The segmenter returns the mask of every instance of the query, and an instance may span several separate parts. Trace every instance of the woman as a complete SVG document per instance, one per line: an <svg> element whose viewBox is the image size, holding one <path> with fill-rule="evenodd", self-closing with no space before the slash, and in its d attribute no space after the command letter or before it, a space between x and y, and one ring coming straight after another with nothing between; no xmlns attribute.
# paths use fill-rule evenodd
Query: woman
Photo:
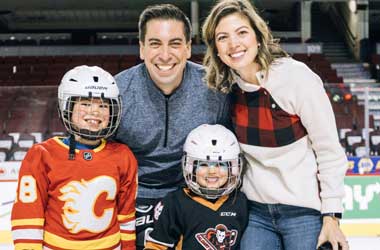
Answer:
<svg viewBox="0 0 380 250"><path fill-rule="evenodd" d="M206 68L206 79L210 87L225 92L231 92L233 107L232 118L234 129L248 163L243 182L242 189L250 201L250 214L248 227L242 239L242 249L257 250L267 249L304 250L313 250L326 241L331 241L334 250L338 250L338 244L345 250L349 249L344 235L338 226L342 211L342 199L344 195L344 177L347 166L347 161L343 150L339 144L333 111L320 78L303 63L291 59L272 37L267 25L248 1L242 0L222 0L213 7L203 26L203 39L207 46L207 50L204 60Z"/></svg>

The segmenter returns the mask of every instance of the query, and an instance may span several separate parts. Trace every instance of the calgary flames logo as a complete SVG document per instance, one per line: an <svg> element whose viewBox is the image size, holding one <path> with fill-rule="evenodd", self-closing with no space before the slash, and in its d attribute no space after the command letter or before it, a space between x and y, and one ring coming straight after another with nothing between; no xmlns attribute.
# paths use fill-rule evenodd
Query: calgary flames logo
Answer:
<svg viewBox="0 0 380 250"><path fill-rule="evenodd" d="M207 250L230 250L233 245L235 244L237 237L238 233L237 230L229 230L226 226L222 224L218 224L215 228L211 228L207 229L204 233L199 233L195 236L198 242Z"/></svg>
<svg viewBox="0 0 380 250"><path fill-rule="evenodd" d="M107 193L106 200L114 200L116 195L116 184L114 179L108 176L100 176L88 181L83 180L79 181L72 181L60 189L62 195L58 198L64 202L62 218L64 226L72 233L77 233L83 230L86 230L90 232L101 232L108 228L113 216L114 210L113 208L105 208L101 216L97 216L94 211L97 199L103 192Z"/></svg>

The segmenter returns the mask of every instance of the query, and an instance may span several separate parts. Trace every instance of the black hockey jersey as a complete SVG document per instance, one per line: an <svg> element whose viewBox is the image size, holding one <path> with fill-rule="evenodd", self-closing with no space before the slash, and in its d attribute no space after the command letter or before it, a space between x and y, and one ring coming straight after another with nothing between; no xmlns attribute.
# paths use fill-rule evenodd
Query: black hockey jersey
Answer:
<svg viewBox="0 0 380 250"><path fill-rule="evenodd" d="M243 232L247 226L248 218L247 197L239 191L228 196L224 196L213 202L194 194L186 188L169 193L161 202L156 205L155 210L154 217L156 221L153 229L146 238L145 250L158 249L203 250L230 250L239 249L239 243Z"/></svg>

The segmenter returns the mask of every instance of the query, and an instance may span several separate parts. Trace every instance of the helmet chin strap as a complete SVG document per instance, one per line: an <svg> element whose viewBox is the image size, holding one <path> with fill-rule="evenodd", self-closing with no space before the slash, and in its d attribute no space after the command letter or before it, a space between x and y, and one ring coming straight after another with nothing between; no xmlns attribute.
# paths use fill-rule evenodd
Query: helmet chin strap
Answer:
<svg viewBox="0 0 380 250"><path fill-rule="evenodd" d="M68 159L71 160L75 160L75 147L76 143L75 141L75 137L72 133L69 138L69 155Z"/></svg>
<svg viewBox="0 0 380 250"><path fill-rule="evenodd" d="M220 197L223 192L223 190L219 189L215 189L215 190L202 187L199 187L200 192L207 198L210 199L216 199Z"/></svg>
<svg viewBox="0 0 380 250"><path fill-rule="evenodd" d="M94 132L86 129L79 129L79 131L78 131L75 129L76 132L78 132L79 136L84 139L92 141L98 140L104 138L104 137L107 133L108 129L102 129L99 131Z"/></svg>

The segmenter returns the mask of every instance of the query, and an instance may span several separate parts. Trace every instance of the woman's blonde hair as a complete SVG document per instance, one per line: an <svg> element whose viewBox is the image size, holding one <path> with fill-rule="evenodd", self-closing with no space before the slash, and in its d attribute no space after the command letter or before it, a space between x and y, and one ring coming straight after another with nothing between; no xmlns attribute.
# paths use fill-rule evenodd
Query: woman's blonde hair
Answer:
<svg viewBox="0 0 380 250"><path fill-rule="evenodd" d="M274 39L266 23L258 14L254 6L248 0L221 0L214 6L205 21L202 28L202 34L203 40L207 46L207 50L203 62L206 68L206 74L205 79L209 87L226 93L230 92L233 79L232 70L220 60L218 56L215 41L215 30L217 26L222 18L235 13L238 13L248 19L256 35L258 44L260 44L255 60L265 72L268 72L269 66L276 58L287 57L288 55L279 45L277 40Z"/></svg>

